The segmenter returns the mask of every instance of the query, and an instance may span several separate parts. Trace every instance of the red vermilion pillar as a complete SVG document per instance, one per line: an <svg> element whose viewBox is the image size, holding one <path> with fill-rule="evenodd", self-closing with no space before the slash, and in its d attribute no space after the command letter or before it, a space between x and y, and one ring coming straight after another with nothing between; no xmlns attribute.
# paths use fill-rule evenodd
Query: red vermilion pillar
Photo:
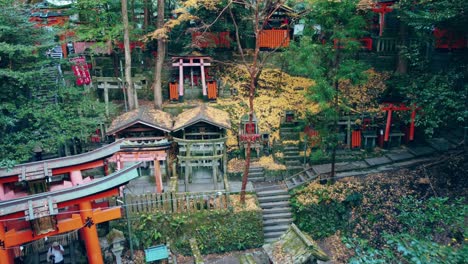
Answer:
<svg viewBox="0 0 468 264"><path fill-rule="evenodd" d="M4 249L7 247L5 246L0 246L0 263L11 264L15 263L14 262L12 257L10 254L9 249ZM5 231L3 222L0 222L0 241L4 242L5 244Z"/></svg>
<svg viewBox="0 0 468 264"><path fill-rule="evenodd" d="M103 261L101 249L99 242L96 225L93 224L88 227L86 226L82 229L88 258L88 263L93 264L103 264ZM87 201L88 202L83 202L79 204L80 214L82 220L85 224L88 220L92 220L92 215L93 217L91 202Z"/></svg>
<svg viewBox="0 0 468 264"><path fill-rule="evenodd" d="M99 242L96 226L97 225L93 224L89 227L83 227L82 232L84 239L87 253L88 257L88 263L93 264L103 264L102 254ZM83 223L86 223L88 219L92 220L93 215L92 210L92 206L90 201L86 201L79 204L80 214ZM79 184L83 181L81 171L72 171L70 174L70 179L73 185L75 186Z"/></svg>
<svg viewBox="0 0 468 264"><path fill-rule="evenodd" d="M162 193L163 186L162 181L161 171L160 164L158 159L155 159L154 162L154 173L156 185L156 189L157 193Z"/></svg>
<svg viewBox="0 0 468 264"><path fill-rule="evenodd" d="M416 110L414 109L413 109L411 115L411 119L409 135L409 140L414 140L415 121L416 114Z"/></svg>
<svg viewBox="0 0 468 264"><path fill-rule="evenodd" d="M386 128L385 130L384 141L388 141L389 139L390 128L391 124L392 114L392 110L388 110L387 117Z"/></svg>

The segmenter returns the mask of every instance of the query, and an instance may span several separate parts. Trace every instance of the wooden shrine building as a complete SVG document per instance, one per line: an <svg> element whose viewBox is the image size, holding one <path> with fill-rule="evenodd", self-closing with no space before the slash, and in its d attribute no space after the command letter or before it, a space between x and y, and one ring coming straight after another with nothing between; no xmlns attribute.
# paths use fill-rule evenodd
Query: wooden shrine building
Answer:
<svg viewBox="0 0 468 264"><path fill-rule="evenodd" d="M116 139L125 138L125 144L122 144L119 151L107 160L116 163L118 170L125 167L124 162L131 162L144 161L151 162L154 169L154 174L156 185L156 191L159 193L163 192L162 174L169 175L169 168L168 153L171 146L169 135L172 129L173 120L171 115L165 112L147 107L142 105L142 107L123 114L115 119L107 130L107 134L116 138Z"/></svg>
<svg viewBox="0 0 468 264"><path fill-rule="evenodd" d="M264 149L264 147L269 145L269 134L265 133L260 133L258 124L258 120L254 112L252 122L249 122L249 115L245 114L240 121L239 134L239 144L240 148L246 151L248 147L250 141L250 149L256 151L257 157L259 157L261 153Z"/></svg>
<svg viewBox="0 0 468 264"><path fill-rule="evenodd" d="M226 112L203 104L203 105L188 110L183 112L176 117L173 128L173 139L178 145L178 165L184 175L185 191L189 191L188 188L189 181L197 169L207 167L212 169L212 181L214 185L214 189L218 189L218 181L221 175L227 173L226 130L231 128L229 116Z"/></svg>
<svg viewBox="0 0 468 264"><path fill-rule="evenodd" d="M174 101L183 100L184 96L188 99L196 99L201 95L205 98L212 100L217 99L217 82L208 75L208 67L211 66L212 57L191 55L189 56L172 57L172 66L178 68L178 70L174 76L174 80L169 85L169 99Z"/></svg>

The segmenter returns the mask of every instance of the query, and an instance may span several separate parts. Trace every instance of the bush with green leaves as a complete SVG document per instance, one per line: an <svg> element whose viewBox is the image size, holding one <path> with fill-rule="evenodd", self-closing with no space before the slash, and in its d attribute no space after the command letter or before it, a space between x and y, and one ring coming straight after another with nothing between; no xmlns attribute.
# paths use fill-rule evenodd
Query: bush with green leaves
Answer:
<svg viewBox="0 0 468 264"><path fill-rule="evenodd" d="M170 214L162 213L142 214L137 218L130 219L132 230L131 243L137 248L143 249L166 242L168 237L175 252L187 255L191 254L189 239L194 238L197 240L199 248L202 254L216 253L260 247L263 243L263 225L261 211L242 211L238 212L226 211L202 211L193 213ZM113 221L114 227L125 232L125 236L129 238L125 221Z"/></svg>

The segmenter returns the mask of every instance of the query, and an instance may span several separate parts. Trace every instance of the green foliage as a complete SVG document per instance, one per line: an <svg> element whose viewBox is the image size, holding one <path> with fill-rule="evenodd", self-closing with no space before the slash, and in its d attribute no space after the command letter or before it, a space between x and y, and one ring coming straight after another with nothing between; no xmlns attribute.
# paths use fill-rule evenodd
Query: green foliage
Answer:
<svg viewBox="0 0 468 264"><path fill-rule="evenodd" d="M396 207L399 211L398 218L401 222L405 231L413 235L424 237L429 235L434 237L442 233L462 242L465 217L465 214L468 208L464 203L464 198L449 202L448 198L433 197L425 201L419 200L412 196L411 196L401 198L401 203Z"/></svg>
<svg viewBox="0 0 468 264"><path fill-rule="evenodd" d="M0 3L0 89L0 145L0 160L7 160L19 162L27 161L31 158L34 147L41 144L44 153L54 153L67 141L73 139L86 139L97 127L104 112L104 105L97 102L90 92L84 91L82 87L58 87L51 83L44 74L44 70L56 64L45 56L45 50L53 41L53 36L47 31L36 27L28 21L28 13L16 5L3 5L4 1ZM39 96L43 91L47 93Z"/></svg>
<svg viewBox="0 0 468 264"><path fill-rule="evenodd" d="M350 259L348 263L355 264L359 264L402 263L427 264L436 264L440 263L453 264L460 264L465 263L468 256L468 248L465 244L458 248L450 247L438 244L429 240L422 238L417 238L412 235L405 233L395 235L384 234L386 245L381 249L377 249L370 245L369 241L356 238L343 238L343 241L348 248L352 248L355 252L355 256Z"/></svg>
<svg viewBox="0 0 468 264"><path fill-rule="evenodd" d="M289 69L292 73L308 77L314 80L315 84L307 90L306 98L319 105L320 113L320 120L315 126L321 133L322 144L328 148L335 148L338 143L335 126L340 112L348 110L345 97L341 95L339 87L345 81L354 85L363 82L366 78L365 70L367 70L366 65L356 59L356 55L360 47L358 40L364 33L365 21L363 17L357 13L356 7L357 1L338 1L318 0L313 2L311 12L307 16L308 24L316 26L306 30L297 44L292 44L288 52Z"/></svg>
<svg viewBox="0 0 468 264"><path fill-rule="evenodd" d="M420 108L419 114L416 119L416 126L424 128L427 135L432 136L438 128L456 127L465 123L468 118L468 111L466 105L468 98L468 85L463 83L464 75L461 70L455 69L448 72L432 73L420 73L413 76L401 76L396 82L396 87L400 94L407 95L407 100L410 104L414 104Z"/></svg>
<svg viewBox="0 0 468 264"><path fill-rule="evenodd" d="M468 18L465 13L468 8L468 2L464 0L440 0L436 1L430 0L420 0L416 1L410 0L400 0L397 5L397 6L404 21L418 30L427 31L432 30L434 26L459 30L466 30L466 25L468 22Z"/></svg>
<svg viewBox="0 0 468 264"><path fill-rule="evenodd" d="M199 248L202 254L217 253L258 247L263 244L263 234L261 213L258 211L242 211L238 212L220 211L205 211L188 214L173 214L173 215L161 213L143 214L138 219L131 219L132 223L132 231L133 235L130 241L138 248L144 248L162 243L166 238L170 238L174 251L187 255L191 254L189 239L194 238L197 240ZM127 223L123 222L113 224L117 225L119 230L126 230L125 225Z"/></svg>
<svg viewBox="0 0 468 264"><path fill-rule="evenodd" d="M339 230L349 230L352 223L350 222L351 210L354 206L359 205L363 197L358 193L354 192L345 185L340 185L337 189L332 185L325 185L313 184L305 188L295 191L292 196L290 203L292 207L296 225L302 230L308 232L315 239L323 238L331 235L335 233Z"/></svg>

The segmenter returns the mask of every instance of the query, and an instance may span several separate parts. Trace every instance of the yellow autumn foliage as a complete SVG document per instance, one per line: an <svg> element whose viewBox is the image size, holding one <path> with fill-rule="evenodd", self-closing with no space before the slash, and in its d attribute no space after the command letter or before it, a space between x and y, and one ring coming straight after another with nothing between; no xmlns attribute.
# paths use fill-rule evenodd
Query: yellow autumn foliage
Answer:
<svg viewBox="0 0 468 264"><path fill-rule="evenodd" d="M274 156L271 155L267 156L262 156L259 160L251 162L251 167L262 167L266 169L267 170L284 170L286 169L285 165L281 164L275 162L273 157ZM245 167L245 161L246 160L242 159L235 158L228 161L228 172L232 173L236 173L243 172Z"/></svg>
<svg viewBox="0 0 468 264"><path fill-rule="evenodd" d="M254 107L256 116L259 122L259 128L261 132L270 133L271 140L275 139L279 140L279 132L280 120L285 110L295 110L299 118L304 117L307 111L314 112L318 112L318 106L306 101L305 96L305 90L314 84L313 80L301 77L295 77L276 69L265 68L260 76L254 101ZM225 87L237 90L238 94L229 98L219 98L217 102L219 106L230 114L234 129L238 127L241 117L249 112L248 90L249 76L245 68L238 66L234 66L224 70L220 78ZM230 139L227 146L231 148L237 145L237 137L235 141Z"/></svg>
<svg viewBox="0 0 468 264"><path fill-rule="evenodd" d="M361 85L351 85L349 81L342 81L339 88L343 95L342 97L350 107L352 107L355 111L359 113L366 112L371 113L375 113L380 111L379 106L378 99L386 89L385 81L391 76L387 73L382 73L378 72L373 69L366 70L367 76L367 82Z"/></svg>
<svg viewBox="0 0 468 264"><path fill-rule="evenodd" d="M339 181L332 185L323 185L317 182L311 183L304 188L300 190L296 197L298 202L303 205L316 204L323 202L328 203L332 201L342 202L353 192L362 190L362 185L358 183L348 182L343 182Z"/></svg>

